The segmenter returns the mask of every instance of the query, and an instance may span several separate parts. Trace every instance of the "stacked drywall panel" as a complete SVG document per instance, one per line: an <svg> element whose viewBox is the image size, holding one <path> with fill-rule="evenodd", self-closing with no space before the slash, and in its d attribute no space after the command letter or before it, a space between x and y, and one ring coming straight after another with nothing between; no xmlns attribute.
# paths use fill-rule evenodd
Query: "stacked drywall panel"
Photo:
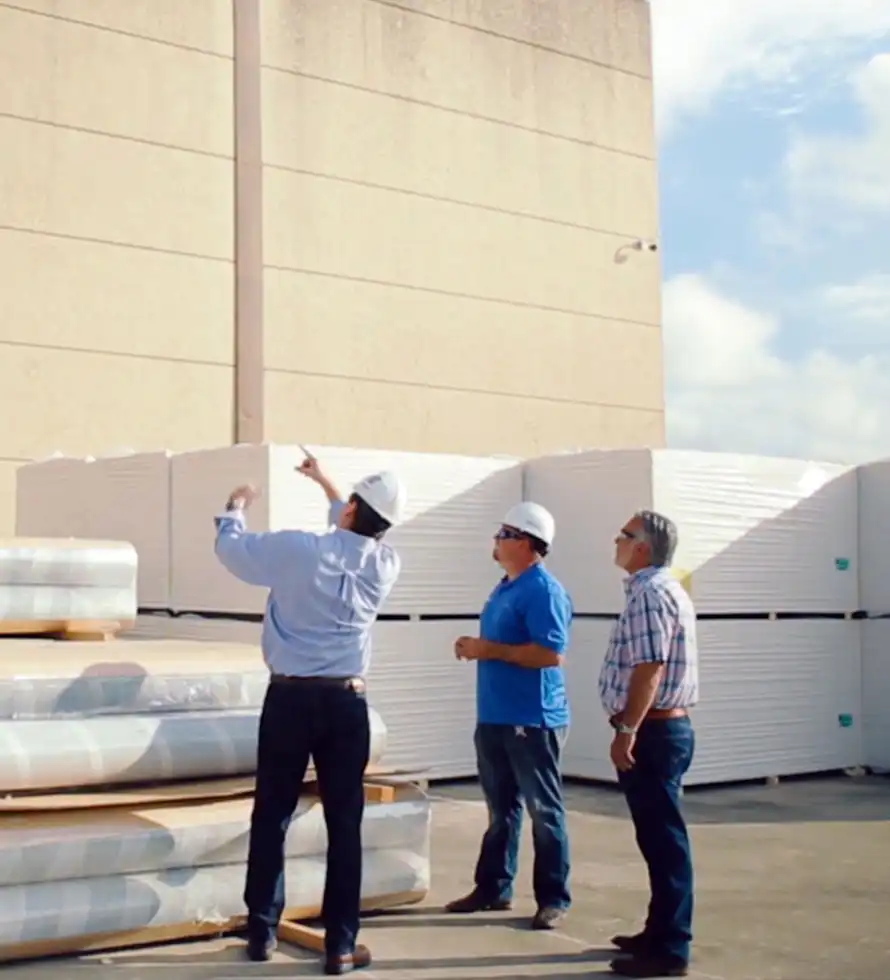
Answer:
<svg viewBox="0 0 890 980"><path fill-rule="evenodd" d="M255 771L258 718L265 687L255 673L259 654L236 644L207 644L171 641L165 644L120 640L113 643L82 643L64 647L57 658L49 640L0 640L0 793L17 793L103 785L142 783L251 774ZM386 728L378 712L371 708L371 762L377 765L386 750Z"/></svg>
<svg viewBox="0 0 890 980"><path fill-rule="evenodd" d="M396 470L408 490L407 518L386 537L403 559L400 578L385 608L386 614L476 616L499 575L491 557L491 537L508 507L522 499L522 470L517 461L436 454L402 453L329 447L308 447L319 459L325 471L345 496L362 476L384 469ZM321 532L328 528L328 507L320 488L295 471L304 456L299 446L241 446L179 454L172 458L171 560L172 576L171 605L174 610L238 614L263 612L267 590L241 584L222 568L213 554L213 515L221 512L230 491L239 484L252 483L263 490L250 512L250 528L260 531L293 528Z"/></svg>
<svg viewBox="0 0 890 980"><path fill-rule="evenodd" d="M114 541L12 538L0 541L0 634L7 633L78 630L86 624L117 624L127 627L135 621L137 610L137 556L132 544Z"/></svg>
<svg viewBox="0 0 890 980"><path fill-rule="evenodd" d="M565 659L566 683L569 695L571 711L571 724L563 760L563 770L566 777L609 782L615 782L615 771L610 761L609 751L613 732L600 706L598 683L601 668L614 622L613 618L580 618L573 621L570 646Z"/></svg>
<svg viewBox="0 0 890 980"><path fill-rule="evenodd" d="M678 524L680 541L673 568L696 602L701 667L701 700L693 715L698 729L697 758L688 782L718 782L856 766L862 746L862 701L856 690L860 674L860 631L856 622L845 618L859 609L857 493L856 472L848 467L806 461L696 452L619 450L557 455L526 464L525 496L548 507L556 518L557 538L549 566L571 591L577 612L568 673L574 721L566 757L568 775L614 779L609 763L580 748L579 730L593 732L599 743L610 736L601 719L588 717L601 710L594 685L609 633L598 617L616 616L624 606L622 574L614 564L615 538L623 524L639 509L651 508L669 515ZM596 671L583 667L583 689L577 688L578 644L588 634L602 645ZM773 691L767 707L763 693Z"/></svg>
<svg viewBox="0 0 890 980"><path fill-rule="evenodd" d="M637 509L650 508L669 514L681 530L674 566L691 586L698 614L732 615L770 613L845 614L859 609L857 574L857 495L855 470L839 465L716 453L616 449L546 457L526 463L525 496L548 507L556 518L557 538L549 566L570 587L579 613L619 613L625 604L620 572L614 566L615 536Z"/></svg>
<svg viewBox="0 0 890 980"><path fill-rule="evenodd" d="M259 711L267 680L260 675L257 647L219 642L130 640L59 645L39 638L0 641L0 961L130 941L224 927L244 914L242 897L253 780L238 782L219 778L254 772ZM363 831L363 894L370 904L404 904L422 899L429 887L429 802L423 793L410 787L395 792L394 800L368 803ZM294 915L318 916L323 896L327 840L318 801L308 796L291 826L287 846L287 902ZM372 707L370 763L376 766L386 750L386 726ZM167 805L150 802L167 795Z"/></svg>
<svg viewBox="0 0 890 980"><path fill-rule="evenodd" d="M57 457L22 465L17 472L16 535L87 539L96 538L130 543L138 555L137 595L139 608L165 608L169 607L170 517L170 452L135 453L125 452L114 456L79 459Z"/></svg>
<svg viewBox="0 0 890 980"><path fill-rule="evenodd" d="M885 773L890 772L890 684L890 618L871 618L861 621L863 639L862 650L863 712L864 745L863 764L876 772Z"/></svg>
<svg viewBox="0 0 890 980"><path fill-rule="evenodd" d="M863 688L864 764L875 771L890 772L890 631L890 531L890 460L880 460L859 468L860 584L861 608L865 617L862 627L863 637Z"/></svg>
<svg viewBox="0 0 890 980"><path fill-rule="evenodd" d="M252 799L240 798L182 804L99 807L40 813L31 811L0 813L0 957L15 958L54 949L76 948L99 936L112 946L114 935L131 940L138 931L230 922L245 913L242 900ZM363 897L370 905L421 900L430 887L429 833L431 812L428 798L416 788L404 787L392 801L367 806L363 826ZM286 904L292 914L317 915L322 903L326 865L327 834L319 801L310 796L301 802L286 838Z"/></svg>
<svg viewBox="0 0 890 980"><path fill-rule="evenodd" d="M369 698L386 721L386 762L390 767L425 772L430 779L460 778L475 775L476 767L473 734L475 722L475 666L455 659L452 647L457 636L478 633L478 622L446 619L427 621L378 621L372 632L373 657L368 682ZM259 643L262 624L233 619L151 614L140 616L132 635L136 638L180 638L208 643L218 642Z"/></svg>

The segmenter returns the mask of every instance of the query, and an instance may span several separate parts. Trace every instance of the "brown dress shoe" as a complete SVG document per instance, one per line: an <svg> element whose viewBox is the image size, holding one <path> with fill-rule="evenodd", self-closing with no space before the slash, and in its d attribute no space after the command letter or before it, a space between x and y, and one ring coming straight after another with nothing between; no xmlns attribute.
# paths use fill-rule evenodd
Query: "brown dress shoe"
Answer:
<svg viewBox="0 0 890 980"><path fill-rule="evenodd" d="M372 959L370 950L365 945L358 945L351 954L331 955L327 956L325 960L324 971L326 975L341 975L370 966Z"/></svg>

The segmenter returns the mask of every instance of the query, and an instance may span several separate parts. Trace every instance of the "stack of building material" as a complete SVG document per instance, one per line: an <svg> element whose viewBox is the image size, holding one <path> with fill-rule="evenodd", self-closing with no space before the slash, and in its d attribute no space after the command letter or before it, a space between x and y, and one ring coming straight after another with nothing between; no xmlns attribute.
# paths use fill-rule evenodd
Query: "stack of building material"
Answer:
<svg viewBox="0 0 890 980"><path fill-rule="evenodd" d="M525 494L554 512L559 536L549 566L571 591L577 612L568 666L574 721L565 761L568 775L613 781L607 750L611 735L595 696L596 680L615 617L623 607L622 573L614 566L614 538L637 509L652 508L673 517L681 533L674 569L696 603L701 661L701 703L694 715L698 732L697 755L688 783L706 783L843 768L859 764L861 752L860 624L850 617L859 609L857 574L857 493L855 472L845 467L794 460L693 452L618 450L559 455L526 464Z"/></svg>
<svg viewBox="0 0 890 980"><path fill-rule="evenodd" d="M890 538L890 514L886 505L890 495L890 460L881 460L860 467L858 471L859 484L860 560L859 565L860 607L864 617L861 624L862 632L863 723L864 737L863 764L876 772L890 772L890 624L890 550L887 543Z"/></svg>
<svg viewBox="0 0 890 980"><path fill-rule="evenodd" d="M137 552L131 544L109 540L97 541L90 540L13 538L0 541L0 635L60 633L69 636L112 635L133 625L137 614Z"/></svg>
<svg viewBox="0 0 890 980"><path fill-rule="evenodd" d="M16 532L19 536L89 539L94 538L129 543L138 554L137 589L139 607L166 609L170 603L170 452L135 453L128 451L105 457L77 459L58 456L21 466L17 471Z"/></svg>
<svg viewBox="0 0 890 980"><path fill-rule="evenodd" d="M110 643L53 644L42 640L0 641L0 890L0 955L4 960L227 930L240 922L259 707L267 684L256 647L210 642L123 640ZM370 908L421 900L429 886L428 800L416 790L382 786L367 808L365 895ZM291 832L288 848L288 901L291 917L318 915L322 900L326 839L318 805L310 792ZM386 748L386 728L379 714L372 709L371 779Z"/></svg>
<svg viewBox="0 0 890 980"><path fill-rule="evenodd" d="M390 735L386 761L394 766L426 769L433 779L474 775L475 669L453 659L454 638L478 630L476 619L500 572L491 558L491 536L510 506L522 499L522 467L514 460L310 446L336 484L346 494L361 476L382 469L396 469L408 487L408 521L387 536L402 557L402 575L374 632L374 655L370 686L372 702L386 717ZM258 642L259 630L254 622L264 611L268 591L238 582L220 566L213 552L213 515L219 513L232 487L252 481L264 491L249 514L251 530L290 528L326 529L328 509L323 493L294 470L304 457L298 446L244 445L189 453L136 455L90 461L50 460L20 468L18 530L23 534L48 526L58 533L62 514L70 534L103 527L109 512L115 512L114 534L134 543L140 555L157 544L148 531L154 522L168 547L168 600L160 605L162 575L140 579L140 610L188 614L166 621L154 616L140 616L138 635ZM59 501L59 487L67 483L71 488L92 487L75 521ZM162 469L167 466L169 505L164 504ZM113 487L128 486L127 500Z"/></svg>

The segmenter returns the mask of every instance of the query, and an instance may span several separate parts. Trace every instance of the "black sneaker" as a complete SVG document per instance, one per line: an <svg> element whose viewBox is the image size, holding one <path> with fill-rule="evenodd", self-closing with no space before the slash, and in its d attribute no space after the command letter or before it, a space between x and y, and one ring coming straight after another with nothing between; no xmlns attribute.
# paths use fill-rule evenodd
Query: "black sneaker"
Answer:
<svg viewBox="0 0 890 980"><path fill-rule="evenodd" d="M612 945L621 951L630 954L638 954L645 953L649 948L649 941L646 932L642 932L632 935L617 935L612 937L610 941Z"/></svg>
<svg viewBox="0 0 890 980"><path fill-rule="evenodd" d="M475 889L471 893L461 898L449 902L445 907L446 912L457 914L469 914L486 911L508 911L512 909L512 902L508 899L488 900Z"/></svg>
<svg viewBox="0 0 890 980"><path fill-rule="evenodd" d="M274 936L270 937L265 937L249 936L247 940L246 949L246 954L248 959L255 962L263 962L268 961L277 947L277 940Z"/></svg>

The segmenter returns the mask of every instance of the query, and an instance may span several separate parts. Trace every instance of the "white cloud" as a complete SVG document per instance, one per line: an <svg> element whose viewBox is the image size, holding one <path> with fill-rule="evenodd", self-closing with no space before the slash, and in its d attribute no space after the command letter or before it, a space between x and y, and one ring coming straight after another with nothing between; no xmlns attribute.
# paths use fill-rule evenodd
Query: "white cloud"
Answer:
<svg viewBox="0 0 890 980"><path fill-rule="evenodd" d="M850 81L853 96L861 112L864 126L858 134L813 135L799 132L792 140L785 163L790 193L796 202L839 204L855 207L867 212L890 210L890 181L887 176L890 171L890 52L876 56L852 73Z"/></svg>
<svg viewBox="0 0 890 980"><path fill-rule="evenodd" d="M880 334L874 340L882 339L885 343L889 340L890 314L890 274L879 273L867 276L853 284L828 286L821 292L821 299L829 311L868 327L876 325Z"/></svg>
<svg viewBox="0 0 890 980"><path fill-rule="evenodd" d="M672 278L664 288L664 321L668 390L668 436L671 447L803 457L828 461L853 462L890 455L890 387L890 348L864 356L843 358L823 348L813 350L797 361L782 356L777 343L782 324L774 317L723 294L702 276L689 274Z"/></svg>
<svg viewBox="0 0 890 980"><path fill-rule="evenodd" d="M651 0L657 112L659 127L663 132L683 116L705 110L717 94L729 89L780 85L788 94L792 105L802 96L802 82L819 69L821 87L831 84L849 57L860 51L862 45L884 38L890 31L890 3L886 0Z"/></svg>

